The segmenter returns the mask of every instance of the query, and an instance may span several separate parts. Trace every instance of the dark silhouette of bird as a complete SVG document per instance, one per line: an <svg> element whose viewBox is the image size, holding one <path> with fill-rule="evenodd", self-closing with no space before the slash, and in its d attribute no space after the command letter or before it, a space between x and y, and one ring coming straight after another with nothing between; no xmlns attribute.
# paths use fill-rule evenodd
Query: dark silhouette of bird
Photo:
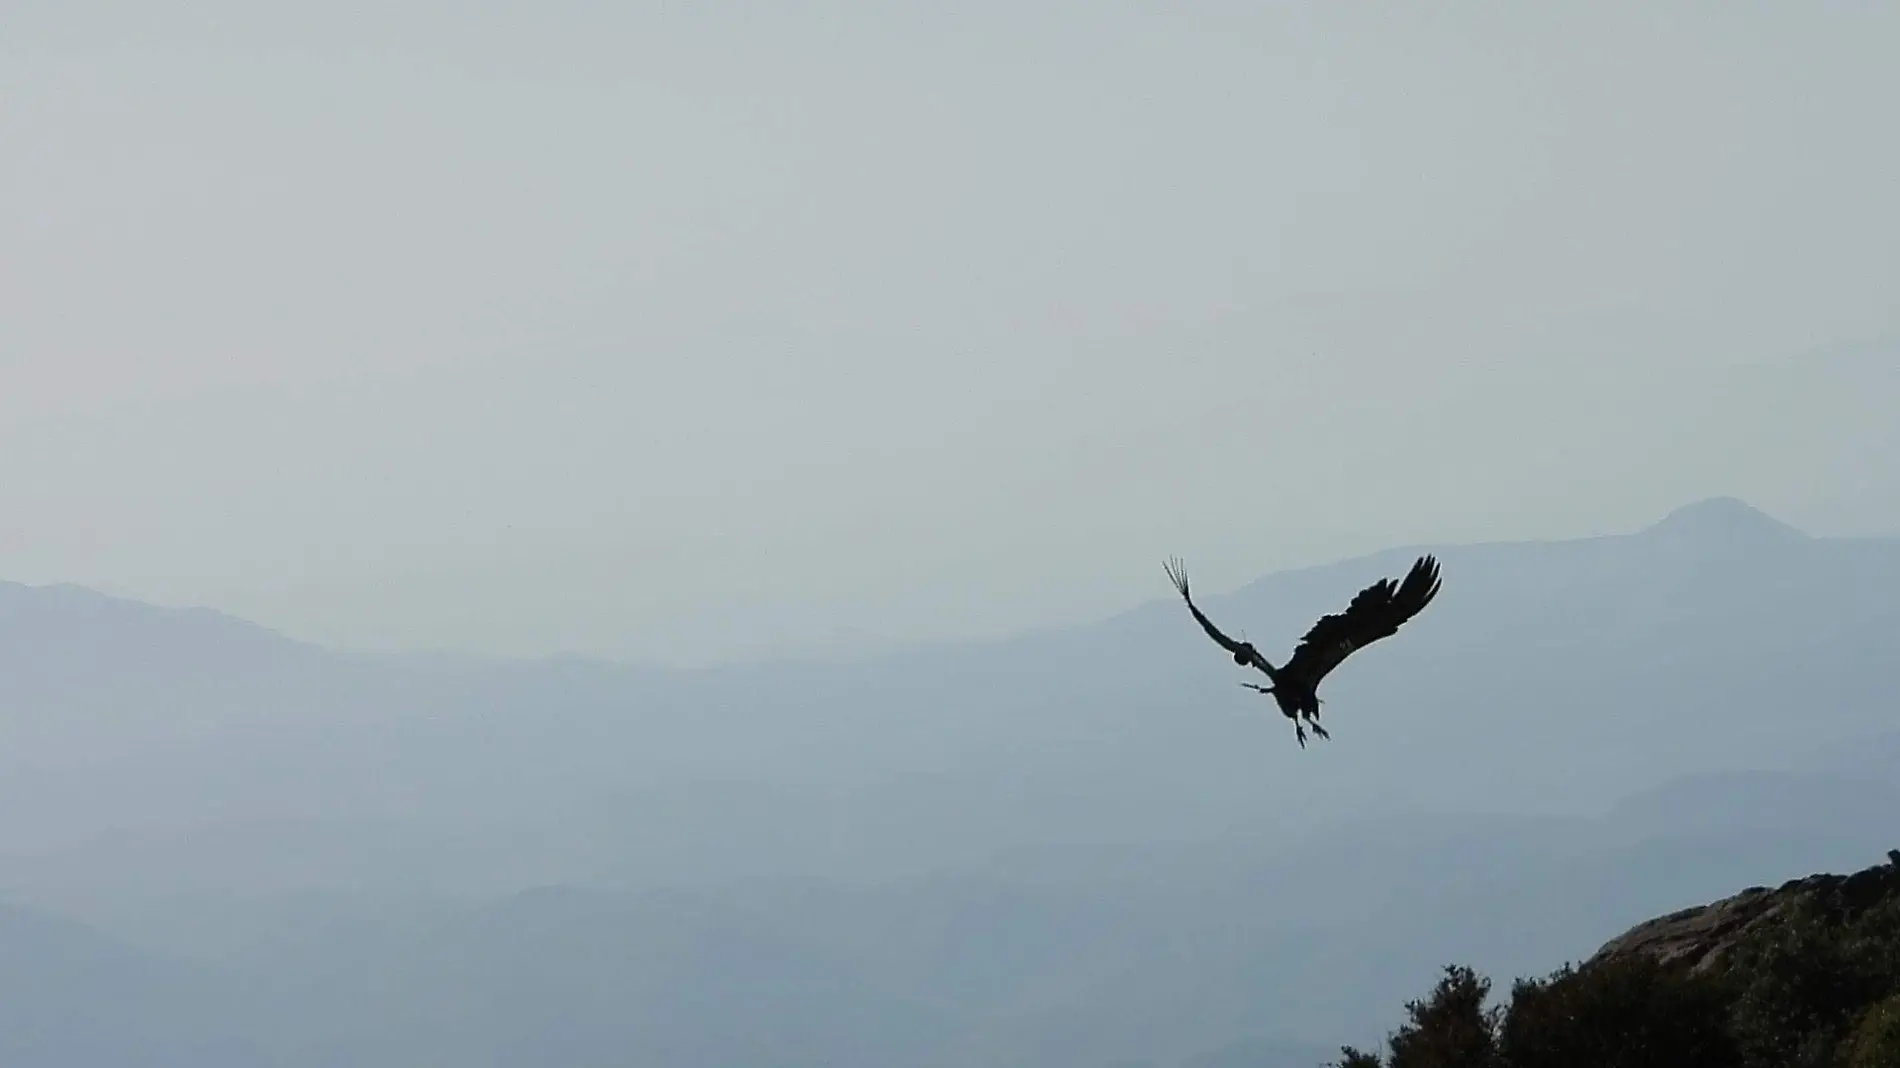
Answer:
<svg viewBox="0 0 1900 1068"><path fill-rule="evenodd" d="M1321 738L1331 737L1318 721L1321 702L1316 691L1320 682L1355 651L1393 634L1434 599L1440 588L1439 564L1430 554L1418 558L1400 583L1386 577L1358 592L1343 612L1326 615L1312 625L1285 664L1276 668L1249 642L1230 639L1201 612L1191 598L1185 566L1179 559L1170 559L1163 567L1201 628L1241 666L1250 666L1267 676L1271 684L1264 686L1249 682L1242 685L1273 697L1282 713L1295 723L1297 742L1304 748L1307 725Z"/></svg>

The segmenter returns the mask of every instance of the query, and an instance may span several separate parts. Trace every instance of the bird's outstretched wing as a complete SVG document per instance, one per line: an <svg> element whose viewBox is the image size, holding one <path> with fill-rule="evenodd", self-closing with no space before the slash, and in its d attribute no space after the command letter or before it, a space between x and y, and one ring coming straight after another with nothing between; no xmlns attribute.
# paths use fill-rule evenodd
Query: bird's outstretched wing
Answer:
<svg viewBox="0 0 1900 1068"><path fill-rule="evenodd" d="M1356 650L1391 635L1432 601L1440 589L1439 566L1433 555L1420 556L1399 584L1386 577L1359 592L1344 612L1323 616L1304 636L1281 673L1301 679L1311 689Z"/></svg>
<svg viewBox="0 0 1900 1068"><path fill-rule="evenodd" d="M1171 558L1163 564L1165 570L1195 619L1207 634L1238 661L1259 662L1259 655L1250 644L1236 641L1228 637L1207 618L1192 601L1185 565L1179 558Z"/></svg>

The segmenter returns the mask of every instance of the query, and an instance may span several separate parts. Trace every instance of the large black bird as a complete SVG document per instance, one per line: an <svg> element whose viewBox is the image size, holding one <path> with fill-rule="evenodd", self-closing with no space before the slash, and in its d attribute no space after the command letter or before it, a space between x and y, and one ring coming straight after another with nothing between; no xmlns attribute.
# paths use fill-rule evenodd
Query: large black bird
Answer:
<svg viewBox="0 0 1900 1068"><path fill-rule="evenodd" d="M1297 741L1305 747L1305 727L1301 722L1302 715L1318 736L1328 739L1329 733L1317 722L1321 702L1315 691L1321 680L1356 650L1391 635L1433 600L1440 589L1439 566L1433 555L1420 556L1399 584L1387 577L1361 590L1342 613L1325 615L1309 629L1286 664L1277 668L1265 659L1251 643L1233 640L1224 634L1192 603L1185 566L1176 558L1163 565L1193 615L1209 636L1231 654L1237 665L1254 667L1269 678L1271 685L1241 684L1274 697L1281 712L1295 723Z"/></svg>

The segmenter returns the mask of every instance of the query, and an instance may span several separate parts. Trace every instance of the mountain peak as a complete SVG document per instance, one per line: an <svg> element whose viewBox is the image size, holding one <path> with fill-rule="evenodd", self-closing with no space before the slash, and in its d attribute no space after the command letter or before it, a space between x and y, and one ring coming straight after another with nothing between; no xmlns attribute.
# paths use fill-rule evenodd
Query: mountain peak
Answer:
<svg viewBox="0 0 1900 1068"><path fill-rule="evenodd" d="M1732 496L1719 496L1701 500L1679 507L1643 531L1644 536L1688 540L1700 543L1715 542L1741 543L1794 542L1809 540L1809 535Z"/></svg>

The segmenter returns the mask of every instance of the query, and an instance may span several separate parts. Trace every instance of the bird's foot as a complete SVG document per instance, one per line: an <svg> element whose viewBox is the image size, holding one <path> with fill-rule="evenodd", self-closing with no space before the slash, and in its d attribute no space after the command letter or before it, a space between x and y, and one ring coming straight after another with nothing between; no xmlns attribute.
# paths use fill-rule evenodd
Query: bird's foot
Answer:
<svg viewBox="0 0 1900 1068"><path fill-rule="evenodd" d="M1311 723L1312 731L1319 737L1323 739L1330 739L1330 735L1328 731L1316 722Z"/></svg>
<svg viewBox="0 0 1900 1068"><path fill-rule="evenodd" d="M1296 722L1296 739L1303 750L1306 746L1306 739L1304 727Z"/></svg>

